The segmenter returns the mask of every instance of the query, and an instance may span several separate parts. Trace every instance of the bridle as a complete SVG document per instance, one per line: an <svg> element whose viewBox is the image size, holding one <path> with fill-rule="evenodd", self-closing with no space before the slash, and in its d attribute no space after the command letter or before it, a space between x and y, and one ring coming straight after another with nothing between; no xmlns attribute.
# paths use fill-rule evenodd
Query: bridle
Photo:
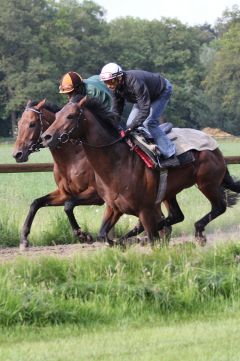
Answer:
<svg viewBox="0 0 240 361"><path fill-rule="evenodd" d="M76 120L76 125L73 126L68 132L64 132L57 138L60 143L63 144L68 143L66 142L70 141L75 144L82 144L82 141L80 140L75 140L71 138L71 134L77 129L80 128L80 121L84 119L82 116L83 116L83 110L81 109L80 108L78 116ZM72 103L71 101L70 103Z"/></svg>
<svg viewBox="0 0 240 361"><path fill-rule="evenodd" d="M27 107L26 106L25 111L32 111L37 114L39 115L38 119L40 123L40 132L38 140L37 139L36 143L33 143L29 149L30 154L31 153L35 152L40 151L41 148L45 148L44 147L42 143L42 139L41 136L43 133L44 132L43 127L44 127L43 122L44 118L47 123L48 123L47 119L44 116L43 112L36 109L32 107Z"/></svg>
<svg viewBox="0 0 240 361"><path fill-rule="evenodd" d="M80 107L78 116L75 120L76 125L72 127L68 132L64 132L58 137L58 141L62 144L66 143L66 142L70 141L75 144L79 144L87 146L94 148L102 148L111 146L119 142L124 139L121 136L112 142L107 144L99 145L94 145L87 142L82 139L78 139L78 140L71 139L71 135L75 130L80 128L80 121L82 121L85 119L83 109L81 109Z"/></svg>

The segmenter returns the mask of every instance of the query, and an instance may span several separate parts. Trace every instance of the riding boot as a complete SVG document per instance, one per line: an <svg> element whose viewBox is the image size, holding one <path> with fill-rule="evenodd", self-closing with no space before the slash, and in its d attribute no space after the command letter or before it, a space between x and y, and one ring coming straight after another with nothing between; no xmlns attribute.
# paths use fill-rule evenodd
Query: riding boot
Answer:
<svg viewBox="0 0 240 361"><path fill-rule="evenodd" d="M172 156L168 158L164 158L161 156L159 157L160 167L165 168L172 167L176 167L180 165L180 164L179 160L175 154L173 155Z"/></svg>

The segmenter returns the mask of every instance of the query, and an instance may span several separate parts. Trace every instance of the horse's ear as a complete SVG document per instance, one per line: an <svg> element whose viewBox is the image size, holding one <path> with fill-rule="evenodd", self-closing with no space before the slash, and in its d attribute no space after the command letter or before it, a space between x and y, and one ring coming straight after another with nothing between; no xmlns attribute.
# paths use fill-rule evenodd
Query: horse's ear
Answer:
<svg viewBox="0 0 240 361"><path fill-rule="evenodd" d="M86 96L80 100L78 104L80 107L83 107L85 104L87 100L87 96Z"/></svg>
<svg viewBox="0 0 240 361"><path fill-rule="evenodd" d="M43 108L46 102L46 99L41 100L36 106L36 109L39 110Z"/></svg>
<svg viewBox="0 0 240 361"><path fill-rule="evenodd" d="M30 105L32 101L29 99L27 103L26 108L30 107Z"/></svg>

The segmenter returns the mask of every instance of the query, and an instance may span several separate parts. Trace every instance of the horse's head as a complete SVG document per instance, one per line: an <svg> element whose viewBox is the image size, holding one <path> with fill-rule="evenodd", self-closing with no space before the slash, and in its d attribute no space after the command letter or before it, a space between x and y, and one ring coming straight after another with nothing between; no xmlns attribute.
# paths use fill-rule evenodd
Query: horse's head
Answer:
<svg viewBox="0 0 240 361"><path fill-rule="evenodd" d="M82 107L86 100L84 97L80 101L76 102L71 101L64 106L60 111L56 113L56 118L54 122L41 136L43 145L51 148L55 148L60 144L66 143L70 139L76 139L79 137L79 133L81 125L81 122L84 116Z"/></svg>
<svg viewBox="0 0 240 361"><path fill-rule="evenodd" d="M31 153L36 151L43 147L42 142L41 135L47 128L55 119L55 111L45 110L46 103L45 99L39 102L34 102L28 101L28 102L19 122L18 123L18 133L17 137L12 154L17 162L24 162L28 161L28 158Z"/></svg>

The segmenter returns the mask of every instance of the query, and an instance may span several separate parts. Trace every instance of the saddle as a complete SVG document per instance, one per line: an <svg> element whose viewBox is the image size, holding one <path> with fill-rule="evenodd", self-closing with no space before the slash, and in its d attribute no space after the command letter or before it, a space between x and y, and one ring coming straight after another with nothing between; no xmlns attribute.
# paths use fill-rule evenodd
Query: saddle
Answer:
<svg viewBox="0 0 240 361"><path fill-rule="evenodd" d="M160 169L165 168L161 163L161 154L151 135L146 128L142 127L138 127L128 135L126 141L130 148L138 154L149 168L156 169ZM194 162L195 158L192 151L190 150L180 155L176 154L179 161L179 166L181 166ZM164 123L160 125L162 131L166 134L170 133L173 127L172 123L168 122L169 123ZM177 139L176 137L171 139L173 142Z"/></svg>

